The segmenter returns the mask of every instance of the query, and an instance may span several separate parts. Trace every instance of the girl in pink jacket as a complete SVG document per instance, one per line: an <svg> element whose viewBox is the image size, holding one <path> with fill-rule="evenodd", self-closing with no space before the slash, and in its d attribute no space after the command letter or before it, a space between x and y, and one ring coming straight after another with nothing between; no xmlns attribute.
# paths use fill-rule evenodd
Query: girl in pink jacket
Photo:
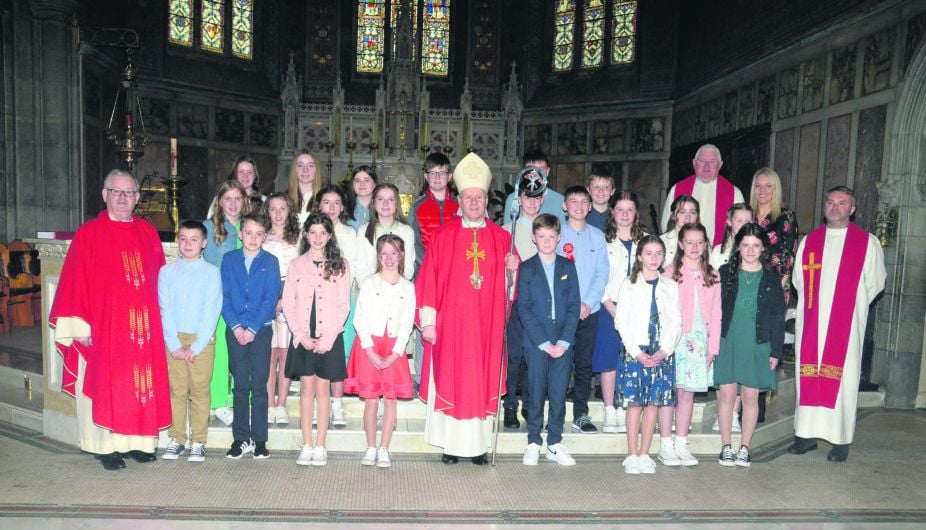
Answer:
<svg viewBox="0 0 926 530"><path fill-rule="evenodd" d="M304 443L296 464L303 465L325 466L327 462L325 443L328 428L330 385L332 381L343 381L346 376L346 368L342 332L349 310L351 278L347 263L343 258L337 245L331 220L321 212L309 215L303 226L305 237L301 255L291 262L282 295L282 309L292 333L292 348L286 360L285 374L289 378L301 381L300 420ZM315 399L318 407L317 438L314 445L312 439L312 419Z"/></svg>

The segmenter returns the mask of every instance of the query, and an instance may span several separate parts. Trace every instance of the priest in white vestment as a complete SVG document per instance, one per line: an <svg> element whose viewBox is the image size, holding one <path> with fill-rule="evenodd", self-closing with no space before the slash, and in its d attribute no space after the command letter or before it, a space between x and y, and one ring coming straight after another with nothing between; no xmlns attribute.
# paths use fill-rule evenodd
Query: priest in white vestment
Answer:
<svg viewBox="0 0 926 530"><path fill-rule="evenodd" d="M799 301L796 324L797 398L795 421L795 443L787 450L793 454L801 454L816 449L818 437L834 445L827 458L832 462L845 462L854 436L858 393L864 336L870 304L884 288L886 276L882 249L877 238L866 232L850 221L855 209L855 196L850 188L840 186L827 191L824 204L825 225L812 232L801 241L797 253L799 264L792 277Z"/></svg>

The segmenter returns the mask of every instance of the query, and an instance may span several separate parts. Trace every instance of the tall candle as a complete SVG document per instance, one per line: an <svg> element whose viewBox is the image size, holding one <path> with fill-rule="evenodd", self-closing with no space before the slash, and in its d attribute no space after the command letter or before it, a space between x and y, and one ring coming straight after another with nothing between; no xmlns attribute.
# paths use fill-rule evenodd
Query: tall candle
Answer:
<svg viewBox="0 0 926 530"><path fill-rule="evenodd" d="M170 151L169 174L172 178L177 176L177 138L173 136L170 140Z"/></svg>
<svg viewBox="0 0 926 530"><path fill-rule="evenodd" d="M353 136L353 116L349 117L349 123L348 136L350 141L353 141L354 137Z"/></svg>
<svg viewBox="0 0 926 530"><path fill-rule="evenodd" d="M449 119L447 121L447 131L445 145L450 145L450 131L451 123Z"/></svg>

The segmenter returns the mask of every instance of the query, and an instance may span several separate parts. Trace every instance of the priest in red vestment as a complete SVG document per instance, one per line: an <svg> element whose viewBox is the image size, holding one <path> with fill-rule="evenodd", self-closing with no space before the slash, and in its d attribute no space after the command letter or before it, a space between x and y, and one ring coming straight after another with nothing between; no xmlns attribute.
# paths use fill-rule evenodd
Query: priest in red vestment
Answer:
<svg viewBox="0 0 926 530"><path fill-rule="evenodd" d="M745 202L741 191L725 178L718 174L723 164L719 149L711 144L705 144L699 148L693 160L693 166L695 173L673 185L669 192L664 205L659 232L667 229L667 225L672 213L671 205L675 198L682 195L693 196L698 202L700 207L699 222L705 227L712 246L722 245L726 223L727 213L732 204Z"/></svg>
<svg viewBox="0 0 926 530"><path fill-rule="evenodd" d="M462 217L453 217L436 231L416 279L416 296L422 336L425 345L419 396L429 404L424 438L428 443L444 448L443 463L456 463L459 457L470 457L475 464L485 464L500 396L499 380L502 375L503 346L506 312L506 258L511 246L511 235L486 218L487 192L491 179L491 171L482 159L472 152L462 159L452 174L459 193ZM516 259L509 260L509 268L517 266Z"/></svg>
<svg viewBox="0 0 926 530"><path fill-rule="evenodd" d="M131 214L139 199L138 182L128 173L116 169L107 175L101 195L108 209L78 229L71 243L63 266L49 318L50 324L55 327L55 343L64 360L62 390L75 396L80 448L84 451L95 454L107 470L125 468L124 455L140 462L153 461L159 431L171 425L170 399L165 350L157 293L158 273L165 260L159 237L153 225Z"/></svg>

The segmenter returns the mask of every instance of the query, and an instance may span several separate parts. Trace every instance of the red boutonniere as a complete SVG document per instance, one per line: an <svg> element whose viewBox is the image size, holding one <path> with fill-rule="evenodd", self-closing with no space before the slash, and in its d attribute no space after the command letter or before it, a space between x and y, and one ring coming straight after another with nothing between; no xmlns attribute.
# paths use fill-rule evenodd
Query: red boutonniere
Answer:
<svg viewBox="0 0 926 530"><path fill-rule="evenodd" d="M563 250L565 254L565 257L574 262L575 261L574 254L574 245L571 243L567 243L563 246Z"/></svg>

